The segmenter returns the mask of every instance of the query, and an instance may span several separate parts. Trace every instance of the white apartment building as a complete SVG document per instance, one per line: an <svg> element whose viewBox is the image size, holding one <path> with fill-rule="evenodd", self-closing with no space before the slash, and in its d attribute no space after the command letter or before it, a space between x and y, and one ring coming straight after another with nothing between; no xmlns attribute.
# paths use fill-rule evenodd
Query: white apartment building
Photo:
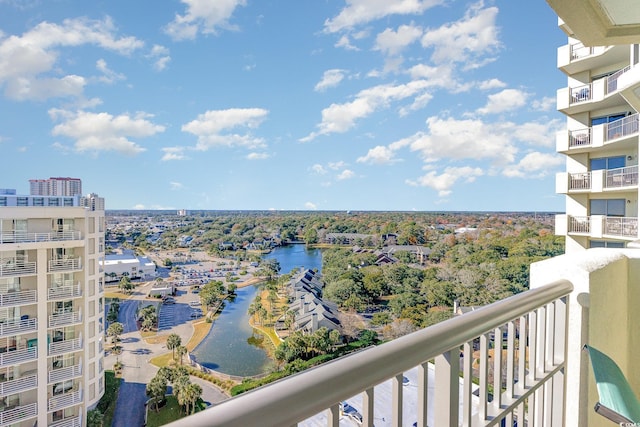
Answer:
<svg viewBox="0 0 640 427"><path fill-rule="evenodd" d="M624 44L605 45L600 46L596 43L612 43L612 39L592 39L597 32L588 26L585 30L577 26L588 20L577 17L571 24L585 32L579 36L597 45L587 46L564 21L560 20L559 25L568 36L568 43L557 50L557 66L567 77L567 86L557 91L557 109L567 116L566 130L559 132L556 138L556 151L566 155L566 171L557 175L555 192L566 195L566 212L556 217L556 234L566 236L566 253L593 247L626 247L639 238L638 229L638 176L640 85L639 44L629 44L629 38L621 39ZM574 5L570 10L577 15L584 13L584 7ZM554 8L567 6L561 2L550 2ZM636 36L635 43L640 42Z"/></svg>
<svg viewBox="0 0 640 427"><path fill-rule="evenodd" d="M82 206L78 197L58 196L20 196L13 190L0 190L0 426L41 426L78 427L86 425L86 412L96 404L104 393L103 335L104 327L103 273L99 265L104 253L105 211ZM104 206L104 202L95 195L89 195L87 206Z"/></svg>
<svg viewBox="0 0 640 427"><path fill-rule="evenodd" d="M30 195L68 196L81 195L82 193L82 184L80 178L60 177L52 177L47 179L33 179L29 180L30 186Z"/></svg>

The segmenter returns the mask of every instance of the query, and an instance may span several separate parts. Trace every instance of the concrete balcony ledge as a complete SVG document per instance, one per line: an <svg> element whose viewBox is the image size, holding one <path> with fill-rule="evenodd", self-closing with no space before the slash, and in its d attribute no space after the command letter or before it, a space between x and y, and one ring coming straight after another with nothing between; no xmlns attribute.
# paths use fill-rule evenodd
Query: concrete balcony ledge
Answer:
<svg viewBox="0 0 640 427"><path fill-rule="evenodd" d="M560 426L562 422L562 406L551 402L564 402L563 386L564 381L566 298L573 288L568 281L560 281L534 290L525 292L381 345L346 356L241 395L199 413L175 422L169 426L209 427L322 425L339 426L341 416L340 403L349 399L362 416L361 426L385 425L455 426L488 425L533 425L534 420L547 419ZM413 387L404 387L404 373L413 378ZM376 397L383 392L377 386L387 384L383 400ZM490 387L503 393L490 393ZM493 352L498 347L504 352Z"/></svg>
<svg viewBox="0 0 640 427"><path fill-rule="evenodd" d="M564 255L531 264L531 288L533 289L555 280L569 280L575 287L569 298L566 373L566 396L571 396L565 400L565 423L566 427L595 426L611 426L609 422L592 410L598 399L587 356L581 350L584 344L589 344L604 351L617 362L634 390L640 390L640 366L637 362L640 349L640 336L638 332L640 317L640 251L633 249L596 248L569 255Z"/></svg>

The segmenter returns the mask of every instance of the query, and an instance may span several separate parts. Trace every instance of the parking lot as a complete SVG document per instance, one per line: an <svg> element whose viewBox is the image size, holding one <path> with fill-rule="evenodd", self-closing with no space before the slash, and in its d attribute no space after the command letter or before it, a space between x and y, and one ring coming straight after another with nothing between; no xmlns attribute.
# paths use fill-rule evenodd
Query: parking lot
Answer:
<svg viewBox="0 0 640 427"><path fill-rule="evenodd" d="M177 325L202 317L202 312L200 304L199 295L188 292L186 286L178 289L175 296L167 303L160 304L160 311L158 317L158 332L166 331Z"/></svg>

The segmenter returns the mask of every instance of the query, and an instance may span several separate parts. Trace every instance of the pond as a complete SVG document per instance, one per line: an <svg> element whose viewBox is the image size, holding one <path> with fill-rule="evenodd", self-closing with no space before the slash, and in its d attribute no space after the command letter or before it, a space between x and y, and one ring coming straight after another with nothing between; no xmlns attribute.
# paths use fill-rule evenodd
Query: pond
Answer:
<svg viewBox="0 0 640 427"><path fill-rule="evenodd" d="M223 311L215 322L208 335L192 352L198 363L210 369L234 376L250 376L257 375L267 372L274 364L260 345L263 336L253 330L249 323L248 307L253 301L257 292L257 287L251 286L238 289L236 298L232 301L227 301ZM280 264L282 274L301 267L320 270L322 261L321 249L307 249L305 245L290 245L275 249L264 257L277 259Z"/></svg>

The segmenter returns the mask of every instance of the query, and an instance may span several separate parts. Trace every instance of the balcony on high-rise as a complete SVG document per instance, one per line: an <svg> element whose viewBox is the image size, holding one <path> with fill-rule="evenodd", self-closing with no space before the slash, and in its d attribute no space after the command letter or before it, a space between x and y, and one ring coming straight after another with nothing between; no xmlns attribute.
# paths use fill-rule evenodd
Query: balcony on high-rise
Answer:
<svg viewBox="0 0 640 427"><path fill-rule="evenodd" d="M573 115L597 109L603 109L617 106L625 103L625 99L622 94L630 87L634 88L638 84L640 84L640 76L635 70L627 66L608 75L591 81L580 82L578 81L573 83L568 87L558 89L557 94L557 110L568 115Z"/></svg>
<svg viewBox="0 0 640 427"><path fill-rule="evenodd" d="M560 46L557 50L557 67L566 74L570 75L593 69L598 68L614 63L618 63L628 61L629 57L629 50L628 46L586 46L581 42L575 39L571 39L566 45Z"/></svg>
<svg viewBox="0 0 640 427"><path fill-rule="evenodd" d="M586 153L605 148L621 150L637 151L637 139L640 127L639 115L636 113L611 122L599 124L589 127L560 131L556 135L556 151L565 154L573 154Z"/></svg>
<svg viewBox="0 0 640 427"><path fill-rule="evenodd" d="M531 264L531 290L525 292L378 346L346 356L230 399L204 411L172 423L170 427L233 426L259 425L265 426L325 425L337 426L346 415L341 402L346 401L362 417L361 425L372 426L383 419L392 425L443 426L473 425L584 426L607 426L611 423L593 411L597 396L588 360L582 349L585 343L603 350L616 361L633 387L640 391L640 366L635 363L640 346L636 326L640 320L640 287L636 286L640 275L640 253L632 249L590 249L578 254L561 256ZM413 371L417 379L411 387L404 386L404 373ZM386 393L381 393L380 384L386 384Z"/></svg>

